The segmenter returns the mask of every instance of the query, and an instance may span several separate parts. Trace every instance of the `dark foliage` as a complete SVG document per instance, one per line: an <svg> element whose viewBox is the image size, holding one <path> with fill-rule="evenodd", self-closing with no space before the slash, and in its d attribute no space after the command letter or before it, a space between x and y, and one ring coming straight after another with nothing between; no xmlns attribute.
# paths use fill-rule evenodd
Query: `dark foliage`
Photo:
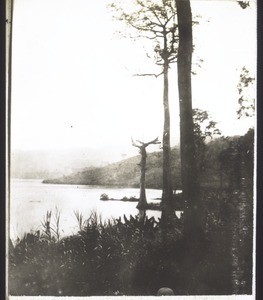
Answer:
<svg viewBox="0 0 263 300"><path fill-rule="evenodd" d="M255 113L255 99L250 96L248 96L247 91L249 88L253 87L254 82L255 80L256 79L250 76L250 72L244 67L243 67L240 75L240 79L238 84L237 87L239 95L238 104L239 108L238 106L237 114L239 119L243 117L253 117ZM243 5L248 6L249 6L249 2L243 2ZM242 8L246 8L242 6L242 0L241 3L238 4L240 4Z"/></svg>
<svg viewBox="0 0 263 300"><path fill-rule="evenodd" d="M221 181L223 181L227 187L240 188L241 182L241 178L244 177L246 178L246 184L251 190L253 187L253 180L254 158L254 129L251 128L245 135L240 137L234 138L225 138L226 145L218 155L219 168L221 177Z"/></svg>
<svg viewBox="0 0 263 300"><path fill-rule="evenodd" d="M158 289L165 286L171 287L176 295L183 294L232 294L231 276L232 272L232 240L233 226L238 226L236 203L239 199L239 195L226 191L209 191L202 192L202 197L206 213L206 226L203 236L194 233L186 238L182 235L184 218L179 219L175 217L173 222L168 229L160 221L146 218L145 215L120 219L103 223L95 213L81 225L78 234L59 239L55 233L48 234L44 232L29 233L22 239L18 241L10 251L10 295L56 295L79 296L104 295L155 295ZM248 194L247 201L249 210L248 227L245 233L246 239L246 246L243 250L243 261L245 272L243 276L246 283L243 293L251 293L252 248L252 195Z"/></svg>
<svg viewBox="0 0 263 300"><path fill-rule="evenodd" d="M204 172L207 166L206 153L208 147L206 141L210 141L214 138L213 137L221 135L221 131L217 128L217 122L213 121L211 117L207 111L199 109L193 109L193 116L194 128L193 126L194 134L194 141L196 150L197 164L199 172Z"/></svg>
<svg viewBox="0 0 263 300"><path fill-rule="evenodd" d="M249 1L238 1L238 3L242 9L245 9L250 6Z"/></svg>

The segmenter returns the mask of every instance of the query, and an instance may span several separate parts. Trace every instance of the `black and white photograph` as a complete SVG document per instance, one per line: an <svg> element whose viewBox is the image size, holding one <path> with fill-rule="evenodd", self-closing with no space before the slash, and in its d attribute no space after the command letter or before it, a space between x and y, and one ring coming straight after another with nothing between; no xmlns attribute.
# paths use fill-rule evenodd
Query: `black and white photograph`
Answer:
<svg viewBox="0 0 263 300"><path fill-rule="evenodd" d="M170 296L176 299L210 299L255 300L255 288L256 142L257 1L219 0L7 0L7 33L8 181L6 202L7 230L7 293L10 300L26 299L31 296L69 297L124 296Z"/></svg>

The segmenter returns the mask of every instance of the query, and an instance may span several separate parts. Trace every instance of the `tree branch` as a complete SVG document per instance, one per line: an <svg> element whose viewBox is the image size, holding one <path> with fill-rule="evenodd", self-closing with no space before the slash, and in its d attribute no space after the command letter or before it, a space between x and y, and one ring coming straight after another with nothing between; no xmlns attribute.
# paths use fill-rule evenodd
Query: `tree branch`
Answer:
<svg viewBox="0 0 263 300"><path fill-rule="evenodd" d="M151 10L151 11L154 15L162 27L165 25L163 24L154 10Z"/></svg>
<svg viewBox="0 0 263 300"><path fill-rule="evenodd" d="M161 143L158 139L158 137L155 138L155 139L147 143L145 143L143 144L147 146L144 147L146 147L151 144L161 144Z"/></svg>
<svg viewBox="0 0 263 300"><path fill-rule="evenodd" d="M134 138L131 138L132 144L133 146L138 148L141 149L141 146L135 143L133 139Z"/></svg>
<svg viewBox="0 0 263 300"><path fill-rule="evenodd" d="M176 62L177 56L177 54L174 54L176 55L168 59L169 64L175 62Z"/></svg>
<svg viewBox="0 0 263 300"><path fill-rule="evenodd" d="M175 15L172 14L166 21L164 25L165 28L166 26L173 17Z"/></svg>
<svg viewBox="0 0 263 300"><path fill-rule="evenodd" d="M137 143L134 142L133 138L131 138L132 142L132 144L133 146L138 148L140 149L148 147L151 144L161 144L161 143L158 139L158 137L153 140L149 142L145 143L139 140L136 140ZM142 144L140 145L136 144L138 143Z"/></svg>
<svg viewBox="0 0 263 300"><path fill-rule="evenodd" d="M149 26L152 24L148 24L144 26L142 25L137 25L133 23L130 19L124 16L125 19L129 25L137 30L142 31L151 32L155 34L160 33L158 34L162 34L162 31L156 30L155 31L154 26L152 27Z"/></svg>
<svg viewBox="0 0 263 300"><path fill-rule="evenodd" d="M148 73L144 74L135 74L132 76L155 76L155 78L157 78L161 75L163 74L163 70L161 73L157 74L150 74L152 73L146 74Z"/></svg>

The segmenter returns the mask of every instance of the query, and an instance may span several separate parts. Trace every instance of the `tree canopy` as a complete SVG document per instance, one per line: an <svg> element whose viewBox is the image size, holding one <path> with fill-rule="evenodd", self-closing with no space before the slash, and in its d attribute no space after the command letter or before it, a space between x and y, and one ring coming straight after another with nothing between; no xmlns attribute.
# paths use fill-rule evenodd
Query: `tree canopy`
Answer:
<svg viewBox="0 0 263 300"><path fill-rule="evenodd" d="M175 61L177 56L178 30L176 15L176 9L174 1L170 0L158 0L154 1L146 0L136 0L128 5L121 2L113 2L110 6L114 11L114 18L118 20L123 21L127 24L129 28L130 36L134 37L133 32L136 37L149 39L153 41L153 54L153 58L156 64L162 66L164 62L170 63ZM134 28L134 32L130 30Z"/></svg>

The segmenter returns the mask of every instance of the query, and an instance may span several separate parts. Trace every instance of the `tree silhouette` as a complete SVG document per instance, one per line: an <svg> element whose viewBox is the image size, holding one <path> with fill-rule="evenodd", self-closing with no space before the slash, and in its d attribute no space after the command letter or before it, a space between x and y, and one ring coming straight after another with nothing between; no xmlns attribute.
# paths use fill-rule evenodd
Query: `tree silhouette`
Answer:
<svg viewBox="0 0 263 300"><path fill-rule="evenodd" d="M137 139L135 143L133 139L132 140L132 145L135 147L139 148L139 151L141 155L141 159L140 164L139 163L141 169L140 186L140 194L139 201L137 207L139 209L145 209L147 208L147 204L145 188L145 184L146 164L147 154L146 149L147 147L152 144L160 144L160 143L157 136L157 138L149 142L145 143L138 140Z"/></svg>
<svg viewBox="0 0 263 300"><path fill-rule="evenodd" d="M198 179L198 172L194 139L194 129L192 109L192 94L191 79L192 57L193 46L192 23L192 15L190 1L188 0L183 1L179 0L176 0L177 15L178 21L179 41L177 62L178 76L179 101L180 115L180 135L181 157L181 167L182 187L184 199L186 200L185 215L185 231L189 233L193 231L202 231L202 207L200 199L200 189Z"/></svg>
<svg viewBox="0 0 263 300"><path fill-rule="evenodd" d="M136 74L139 76L146 76L150 75L158 77L158 76L163 75L163 100L164 116L163 137L162 141L163 145L163 184L162 207L162 216L170 215L172 212L172 191L171 168L170 132L170 120L169 99L168 95L169 87L169 83L168 72L170 64L177 59L178 27L176 21L176 13L175 2L171 0L164 0L155 2L147 0L135 0L133 5L131 5L127 11L120 5L113 3L109 6L117 13L116 19L123 21L127 24L130 29L134 29L138 38L146 38L153 41L154 49L154 59L156 64L161 66L162 70L160 74Z"/></svg>

